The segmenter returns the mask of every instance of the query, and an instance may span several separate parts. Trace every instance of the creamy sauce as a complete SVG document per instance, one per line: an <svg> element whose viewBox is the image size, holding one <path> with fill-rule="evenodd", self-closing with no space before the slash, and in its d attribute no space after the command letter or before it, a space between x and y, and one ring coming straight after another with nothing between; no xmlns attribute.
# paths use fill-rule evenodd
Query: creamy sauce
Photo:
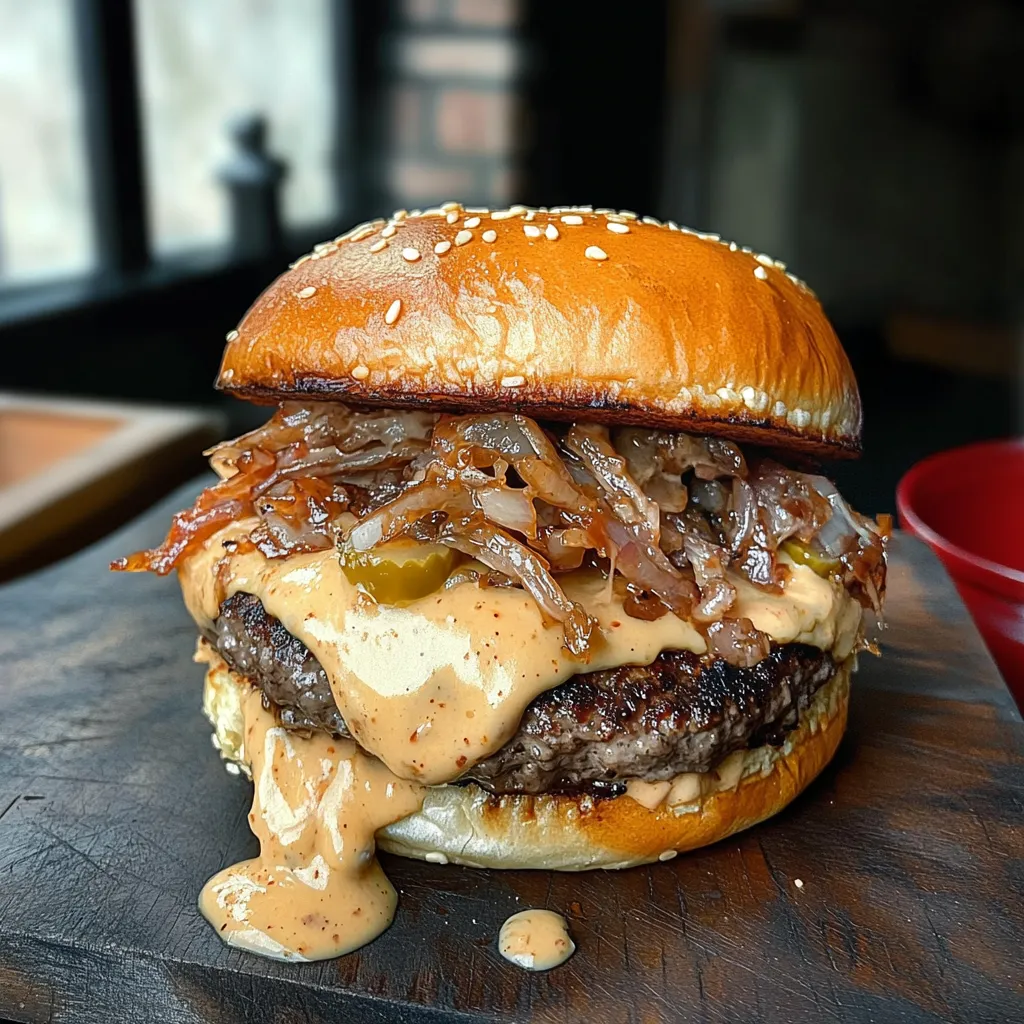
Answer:
<svg viewBox="0 0 1024 1024"><path fill-rule="evenodd" d="M382 763L362 752L353 741L336 740L324 734L305 735L282 729L263 705L260 690L253 689L243 704L243 754L251 765L255 793L248 822L260 842L260 856L225 869L206 882L199 900L200 910L226 942L265 956L282 959L310 960L334 957L361 947L386 929L393 917L397 896L374 856L375 831L420 809L425 791L420 785L396 778Z"/></svg>
<svg viewBox="0 0 1024 1024"><path fill-rule="evenodd" d="M546 910L525 910L509 917L502 926L499 935L499 950L504 958L524 969L534 971L546 971L558 966L570 958L576 949L569 932L566 920L559 914Z"/></svg>
<svg viewBox="0 0 1024 1024"><path fill-rule="evenodd" d="M705 652L703 637L688 623L669 613L651 623L628 616L599 572L578 572L558 578L565 592L598 620L588 661L575 660L564 648L561 626L545 623L534 600L521 590L461 583L401 606L379 604L346 578L336 549L270 561L256 551L233 554L231 540L244 538L255 523L243 520L216 535L179 569L186 606L201 628L212 624L224 599L239 590L253 594L321 663L342 716L359 743L286 731L263 706L261 692L253 688L232 728L217 731L216 743L250 765L255 790L249 822L261 844L260 857L220 871L203 889L199 907L225 941L269 957L319 960L364 946L390 924L397 896L374 857L375 831L420 810L428 785L449 782L502 746L515 731L530 700L576 673L651 662L666 648ZM740 580L735 610L781 643L803 641L845 658L854 648L861 618L860 607L840 588L801 566L791 566L792 577L782 595L767 595ZM502 930L502 955L529 969L542 970L559 964L575 950L562 918L547 911L528 911L510 918ZM667 783L630 783L629 795L651 809L666 801L678 813L710 787L738 785L744 762L733 757L704 779L685 776ZM214 718L221 695L213 687L206 699Z"/></svg>
<svg viewBox="0 0 1024 1024"><path fill-rule="evenodd" d="M324 668L340 712L361 746L381 759L397 776L430 784L448 782L501 747L515 731L530 700L575 674L628 664L647 665L665 648L704 653L706 644L692 625L669 613L651 623L629 617L599 572L560 575L562 589L598 620L589 661L576 660L563 648L561 626L545 623L534 600L522 590L462 583L402 606L377 604L346 578L335 549L270 561L259 553L227 554L222 542L246 535L254 523L245 520L219 533L181 567L180 575L187 608L202 627L216 619L222 599L240 590L258 596L265 609L308 647ZM841 660L852 650L861 619L860 607L839 587L801 566L792 566L792 577L783 595L766 594L740 580L735 610L781 643L798 641L833 650Z"/></svg>

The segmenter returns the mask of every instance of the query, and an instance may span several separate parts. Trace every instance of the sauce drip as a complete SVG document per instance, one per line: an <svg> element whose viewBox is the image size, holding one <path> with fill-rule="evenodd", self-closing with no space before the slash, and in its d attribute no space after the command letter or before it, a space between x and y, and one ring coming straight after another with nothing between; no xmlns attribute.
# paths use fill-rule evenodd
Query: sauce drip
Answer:
<svg viewBox="0 0 1024 1024"><path fill-rule="evenodd" d="M571 957L576 947L569 933L566 920L559 914L547 910L529 909L511 916L502 925L499 935L499 950L504 958L524 969L534 971L545 971L561 965Z"/></svg>
<svg viewBox="0 0 1024 1024"><path fill-rule="evenodd" d="M275 959L312 960L334 957L362 947L386 929L393 917L398 896L375 858L374 832L420 809L425 791L421 785L396 778L382 763L362 752L355 743L317 734L306 736L282 729L263 706L260 692L254 689L244 703L244 745L252 770L254 794L249 824L260 842L260 856L222 870L205 884L199 900L200 910L227 943Z"/></svg>

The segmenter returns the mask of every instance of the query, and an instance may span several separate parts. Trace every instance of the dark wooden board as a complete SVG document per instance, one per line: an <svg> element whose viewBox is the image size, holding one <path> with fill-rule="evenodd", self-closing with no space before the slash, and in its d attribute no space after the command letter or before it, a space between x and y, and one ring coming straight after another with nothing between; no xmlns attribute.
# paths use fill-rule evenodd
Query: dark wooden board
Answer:
<svg viewBox="0 0 1024 1024"><path fill-rule="evenodd" d="M126 530L71 560L0 590L0 1020L77 1022L142 1021L729 1021L1024 1021L1024 725L945 574L925 548L903 537L894 546L885 658L865 658L856 681L850 730L834 762L803 798L771 822L706 850L649 868L613 873L485 872L384 858L402 897L396 924L369 948L339 960L298 966L270 962L224 947L195 910L200 885L220 866L253 852L246 822L250 787L223 772L199 709L201 668L190 661L194 634L173 580L107 574L107 559L158 539L172 510L188 501L187 488ZM566 966L543 976L521 972L498 957L494 938L505 916L526 906L547 906L569 915L579 950Z"/></svg>

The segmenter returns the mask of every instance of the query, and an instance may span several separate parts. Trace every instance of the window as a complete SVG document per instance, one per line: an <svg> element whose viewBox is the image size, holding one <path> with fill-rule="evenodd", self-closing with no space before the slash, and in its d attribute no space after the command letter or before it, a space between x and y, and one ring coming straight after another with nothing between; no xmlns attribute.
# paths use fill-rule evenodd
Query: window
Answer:
<svg viewBox="0 0 1024 1024"><path fill-rule="evenodd" d="M230 151L228 125L236 116L259 112L269 121L268 151L287 160L288 172L282 190L282 213L286 227L326 221L336 214L332 147L333 95L330 11L331 0L217 0L135 0L146 174L153 245L157 253L226 242L228 232L226 198L216 172Z"/></svg>
<svg viewBox="0 0 1024 1024"><path fill-rule="evenodd" d="M71 0L0 0L0 238L0 285L87 271L93 259L79 86L72 31Z"/></svg>

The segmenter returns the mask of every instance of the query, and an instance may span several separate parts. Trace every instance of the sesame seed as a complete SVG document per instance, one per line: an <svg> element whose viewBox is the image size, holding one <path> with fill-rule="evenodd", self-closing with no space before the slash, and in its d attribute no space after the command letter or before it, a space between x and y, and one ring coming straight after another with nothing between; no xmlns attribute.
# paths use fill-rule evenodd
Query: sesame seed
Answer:
<svg viewBox="0 0 1024 1024"><path fill-rule="evenodd" d="M360 364L351 369L351 376L357 380L365 380L369 375L369 368L362 364Z"/></svg>
<svg viewBox="0 0 1024 1024"><path fill-rule="evenodd" d="M508 219L514 216L512 210L499 210L497 211L492 211L490 215L492 220L496 220L498 221Z"/></svg>
<svg viewBox="0 0 1024 1024"><path fill-rule="evenodd" d="M479 216L474 216L467 219L464 223L464 228L475 228L479 226L481 221Z"/></svg>
<svg viewBox="0 0 1024 1024"><path fill-rule="evenodd" d="M472 240L473 236L471 231L467 230L461 230L455 235L454 244L457 246L461 246Z"/></svg>
<svg viewBox="0 0 1024 1024"><path fill-rule="evenodd" d="M794 884L798 889L802 889L804 886L804 882L798 878L794 880Z"/></svg>
<svg viewBox="0 0 1024 1024"><path fill-rule="evenodd" d="M550 240L555 240L560 237L559 232L554 223L548 223L543 234Z"/></svg>
<svg viewBox="0 0 1024 1024"><path fill-rule="evenodd" d="M625 224L617 222L608 222L605 227L614 233L622 234L629 233L629 227Z"/></svg>
<svg viewBox="0 0 1024 1024"><path fill-rule="evenodd" d="M406 215L410 218L417 218L423 215L421 209L415 209L410 212Z"/></svg>
<svg viewBox="0 0 1024 1024"><path fill-rule="evenodd" d="M452 212L447 213L446 218L447 223L452 224L456 223L459 218L459 213L455 211L450 211Z"/></svg>
<svg viewBox="0 0 1024 1024"><path fill-rule="evenodd" d="M396 299L391 304L385 314L384 320L386 324L390 325L395 323L401 313L402 304L400 299Z"/></svg>
<svg viewBox="0 0 1024 1024"><path fill-rule="evenodd" d="M628 219L632 220L636 220L638 216L635 212L627 210L619 210L619 216Z"/></svg>
<svg viewBox="0 0 1024 1024"><path fill-rule="evenodd" d="M461 208L461 204L455 201L448 201L441 204L440 209L445 212L456 211Z"/></svg>
<svg viewBox="0 0 1024 1024"><path fill-rule="evenodd" d="M381 239L370 246L369 251L372 253L380 252L389 245L387 239Z"/></svg>
<svg viewBox="0 0 1024 1024"><path fill-rule="evenodd" d="M607 254L604 250L597 246L587 246L585 253L586 258L593 260L600 261L606 260L608 258Z"/></svg>
<svg viewBox="0 0 1024 1024"><path fill-rule="evenodd" d="M396 235L397 228L395 224L390 223L384 227L381 232L382 237L386 239Z"/></svg>
<svg viewBox="0 0 1024 1024"><path fill-rule="evenodd" d="M536 214L536 210L531 209L526 212L524 219L527 221L531 221L535 218Z"/></svg>
<svg viewBox="0 0 1024 1024"><path fill-rule="evenodd" d="M677 856L677 850L665 850L660 854L658 859L662 862L666 862L673 859Z"/></svg>
<svg viewBox="0 0 1024 1024"><path fill-rule="evenodd" d="M316 288L312 286L307 286L296 293L296 297L300 299L304 299L312 297L316 292Z"/></svg>
<svg viewBox="0 0 1024 1024"><path fill-rule="evenodd" d="M230 343L236 340L239 336L238 330L232 330L227 333L225 340Z"/></svg>
<svg viewBox="0 0 1024 1024"><path fill-rule="evenodd" d="M525 382L525 378L520 375L511 375L502 378L500 383L502 387L521 387Z"/></svg>
<svg viewBox="0 0 1024 1024"><path fill-rule="evenodd" d="M764 266L773 266L775 261L769 256L762 253L755 254L755 259Z"/></svg>
<svg viewBox="0 0 1024 1024"><path fill-rule="evenodd" d="M754 268L754 276L759 279L763 280L767 279L767 274L763 266L760 265Z"/></svg>
<svg viewBox="0 0 1024 1024"><path fill-rule="evenodd" d="M736 252L738 249L737 243L733 241L729 243L729 250L732 252Z"/></svg>
<svg viewBox="0 0 1024 1024"><path fill-rule="evenodd" d="M464 207L464 212L470 214L477 214L486 215L490 212L488 207Z"/></svg>
<svg viewBox="0 0 1024 1024"><path fill-rule="evenodd" d="M333 242L322 242L314 244L314 251L319 252L333 248L335 246Z"/></svg>
<svg viewBox="0 0 1024 1024"><path fill-rule="evenodd" d="M509 210L510 214L514 216L523 214L527 212L527 208L521 204L517 204L510 207Z"/></svg>
<svg viewBox="0 0 1024 1024"><path fill-rule="evenodd" d="M435 244L433 252L438 255L442 255L450 249L452 244L450 240L444 240Z"/></svg>
<svg viewBox="0 0 1024 1024"><path fill-rule="evenodd" d="M404 209L401 209L394 212L391 219L395 222L400 222L404 220L408 217L408 211Z"/></svg>
<svg viewBox="0 0 1024 1024"><path fill-rule="evenodd" d="M349 241L357 242L367 237L374 232L375 228L371 225L367 225L353 233Z"/></svg>
<svg viewBox="0 0 1024 1024"><path fill-rule="evenodd" d="M642 218L642 223L654 226L662 226L660 221L655 218L646 216Z"/></svg>
<svg viewBox="0 0 1024 1024"><path fill-rule="evenodd" d="M537 226L533 224L524 224L523 230L527 237L533 238L537 238L541 236L541 229Z"/></svg>
<svg viewBox="0 0 1024 1024"><path fill-rule="evenodd" d="M234 369L229 368L225 370L221 376L224 381L233 379L234 375Z"/></svg>
<svg viewBox="0 0 1024 1024"><path fill-rule="evenodd" d="M488 229L483 232L482 237L483 240L488 243L492 243L496 241L497 235L496 231L492 229Z"/></svg>
<svg viewBox="0 0 1024 1024"><path fill-rule="evenodd" d="M583 224L583 219L580 215L571 214L560 217L561 222L567 225L577 226Z"/></svg>
<svg viewBox="0 0 1024 1024"><path fill-rule="evenodd" d="M411 247L407 247L402 250L402 255L404 259L410 262L415 262L421 258L421 254L418 249Z"/></svg>

